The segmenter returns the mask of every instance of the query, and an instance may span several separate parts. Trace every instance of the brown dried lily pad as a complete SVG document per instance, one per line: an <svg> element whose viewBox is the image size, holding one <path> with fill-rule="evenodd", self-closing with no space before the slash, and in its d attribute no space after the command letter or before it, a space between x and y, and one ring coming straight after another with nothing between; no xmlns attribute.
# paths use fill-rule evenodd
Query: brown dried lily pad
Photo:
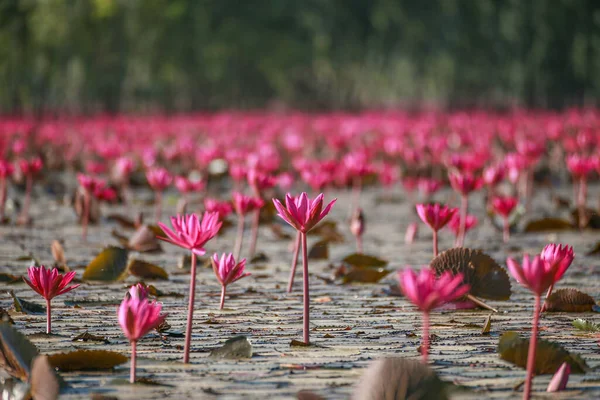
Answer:
<svg viewBox="0 0 600 400"><path fill-rule="evenodd" d="M146 225L141 225L136 231L128 240L127 247L132 250L140 252L156 252L163 251L159 242L156 236L155 231Z"/></svg>
<svg viewBox="0 0 600 400"><path fill-rule="evenodd" d="M441 400L448 399L453 386L439 379L435 372L426 365L418 361L399 357L381 359L374 362L366 369L350 399L353 400L410 399L422 399Z"/></svg>
<svg viewBox="0 0 600 400"><path fill-rule="evenodd" d="M310 249L308 253L308 258L311 259L321 259L321 260L329 258L329 249L327 240L322 240L315 243Z"/></svg>
<svg viewBox="0 0 600 400"><path fill-rule="evenodd" d="M381 259L377 257L360 253L354 253L345 257L342 261L346 264L357 267L376 267L374 268L385 267L389 261Z"/></svg>
<svg viewBox="0 0 600 400"><path fill-rule="evenodd" d="M76 350L71 352L55 354L49 356L50 363L53 367L65 372L70 371L101 370L113 368L128 361L127 357L117 352L102 350Z"/></svg>
<svg viewBox="0 0 600 400"><path fill-rule="evenodd" d="M31 365L33 360L38 354L37 348L23 334L18 331L11 325L4 322L0 322L0 368L4 370L12 376L25 381L29 379Z"/></svg>
<svg viewBox="0 0 600 400"><path fill-rule="evenodd" d="M33 361L31 371L31 376L30 381L32 398L36 400L53 400L58 399L59 396L61 383L56 373L50 364L47 356L43 355L36 357Z"/></svg>
<svg viewBox="0 0 600 400"><path fill-rule="evenodd" d="M572 288L567 288L554 291L544 304L544 310L550 312L590 312L596 304L595 300L588 294Z"/></svg>
<svg viewBox="0 0 600 400"><path fill-rule="evenodd" d="M162 268L158 266L148 262L141 260L135 259L131 259L127 267L128 272L132 275L144 279L168 280L169 276L167 272Z"/></svg>
<svg viewBox="0 0 600 400"><path fill-rule="evenodd" d="M467 248L454 248L443 252L433 259L430 265L435 271L437 275L441 275L444 271L450 271L454 274L463 273L463 282L470 285L470 295L492 300L509 300L511 293L511 285L506 271L489 256L481 251Z"/></svg>
<svg viewBox="0 0 600 400"><path fill-rule="evenodd" d="M544 219L535 220L528 222L523 231L527 233L542 232L550 232L570 230L574 229L575 227L571 222L563 219L557 218L542 218Z"/></svg>
<svg viewBox="0 0 600 400"><path fill-rule="evenodd" d="M559 344L554 342L538 339L535 364L535 374L554 374L559 367L565 362L570 365L572 373L579 373L584 374L588 368L587 364L579 355L571 354ZM525 368L527 363L528 350L529 346L529 339L523 338L516 332L506 332L500 338L498 350L501 359L512 363L520 367Z"/></svg>
<svg viewBox="0 0 600 400"><path fill-rule="evenodd" d="M124 279L127 275L127 265L129 253L127 249L112 246L106 248L92 260L86 268L83 274L83 280L92 281L101 281L110 282Z"/></svg>
<svg viewBox="0 0 600 400"><path fill-rule="evenodd" d="M342 277L342 284L359 283L377 283L391 272L390 270L382 268L354 267L347 268L344 264L335 271L335 277Z"/></svg>

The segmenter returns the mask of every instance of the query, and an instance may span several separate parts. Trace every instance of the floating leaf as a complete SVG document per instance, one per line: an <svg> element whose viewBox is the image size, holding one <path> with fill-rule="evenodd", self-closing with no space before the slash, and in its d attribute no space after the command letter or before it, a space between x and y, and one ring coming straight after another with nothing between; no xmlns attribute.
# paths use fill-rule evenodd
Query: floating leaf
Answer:
<svg viewBox="0 0 600 400"><path fill-rule="evenodd" d="M570 366L573 373L585 373L588 367L584 360L578 355L571 354L559 344L540 339L538 338L535 365L535 374L552 374L560 367L563 362L567 362ZM501 359L512 363L522 368L526 368L529 343L529 339L521 338L517 332L506 332L500 338L498 349Z"/></svg>
<svg viewBox="0 0 600 400"><path fill-rule="evenodd" d="M323 240L316 242L310 249L308 253L308 258L311 259L328 259L329 257L329 252L328 241L324 240Z"/></svg>
<svg viewBox="0 0 600 400"><path fill-rule="evenodd" d="M110 343L108 339L106 337L97 335L90 334L88 331L86 331L74 337L72 340L74 342L80 341L85 342L101 342L105 344L106 344Z"/></svg>
<svg viewBox="0 0 600 400"><path fill-rule="evenodd" d="M210 353L210 357L217 358L235 359L248 358L252 358L252 347L248 339L244 336L237 336L227 340L222 347L215 349Z"/></svg>
<svg viewBox="0 0 600 400"><path fill-rule="evenodd" d="M49 356L50 363L53 367L66 372L75 371L111 369L116 366L124 363L128 361L127 357L117 352L101 350L76 350L71 352L55 354Z"/></svg>
<svg viewBox="0 0 600 400"><path fill-rule="evenodd" d="M56 240L54 240L51 245L51 251L54 259L57 265L61 266L66 267L66 260L63 247L62 246L60 242Z"/></svg>
<svg viewBox="0 0 600 400"><path fill-rule="evenodd" d="M424 364L416 360L410 360L405 358L395 357L381 359L374 362L368 367L361 377L357 386L351 397L352 400L408 399L419 399L444 400L449 398L449 392L454 386L439 379L434 371Z"/></svg>
<svg viewBox="0 0 600 400"><path fill-rule="evenodd" d="M11 284L16 283L23 282L22 277L20 276L10 274L6 273L0 273L0 283L6 283Z"/></svg>
<svg viewBox="0 0 600 400"><path fill-rule="evenodd" d="M554 291L544 304L544 310L550 312L585 312L592 311L593 306L596 304L593 298L587 294L572 288L567 288Z"/></svg>
<svg viewBox="0 0 600 400"><path fill-rule="evenodd" d="M596 243L592 250L591 250L585 255L589 256L596 255L600 254L600 241Z"/></svg>
<svg viewBox="0 0 600 400"><path fill-rule="evenodd" d="M538 232L557 231L572 230L575 226L569 221L558 218L542 218L544 219L535 220L528 222L524 229L524 232L529 233Z"/></svg>
<svg viewBox="0 0 600 400"><path fill-rule="evenodd" d="M38 355L38 350L26 337L9 324L2 322L0 325L0 367L6 371L10 375L25 381L28 380L33 359Z"/></svg>
<svg viewBox="0 0 600 400"><path fill-rule="evenodd" d="M261 252L256 254L251 258L250 263L254 264L255 263L263 263L269 261L269 258L263 253Z"/></svg>
<svg viewBox="0 0 600 400"><path fill-rule="evenodd" d="M578 318L573 321L572 324L576 329L588 332L599 332L600 330L600 325L587 320L581 319Z"/></svg>
<svg viewBox="0 0 600 400"><path fill-rule="evenodd" d="M9 293L13 299L13 304L15 311L20 312L26 314L46 314L46 307L42 305L21 299L15 295L12 289Z"/></svg>
<svg viewBox="0 0 600 400"><path fill-rule="evenodd" d="M585 224L584 228L591 229L595 230L600 229L600 216L595 210L591 209L585 209L584 216L585 220ZM571 215L574 221L574 226L579 227L579 210L576 208L571 211Z"/></svg>
<svg viewBox="0 0 600 400"><path fill-rule="evenodd" d="M389 274L392 271L382 268L374 268L356 267L352 267L342 278L343 284L355 283L376 283Z"/></svg>
<svg viewBox="0 0 600 400"><path fill-rule="evenodd" d="M54 400L58 398L60 390L60 382L54 370L50 364L47 356L42 355L36 357L33 361L31 371L31 376L30 381L32 398L36 400Z"/></svg>
<svg viewBox="0 0 600 400"><path fill-rule="evenodd" d="M145 261L140 260L136 259L130 259L127 269L130 274L137 277L145 279L168 280L168 273L162 268L158 266Z"/></svg>
<svg viewBox="0 0 600 400"><path fill-rule="evenodd" d="M443 252L433 259L430 265L435 271L438 276L446 271L450 271L454 274L463 273L463 282L470 285L470 295L484 298L492 300L509 300L511 293L511 285L506 271L501 267L489 256L478 250L474 250L466 248L454 248Z"/></svg>
<svg viewBox="0 0 600 400"><path fill-rule="evenodd" d="M359 253L355 253L345 257L342 261L347 264L357 267L374 267L376 268L381 267L385 267L388 263L388 261L381 259L377 257Z"/></svg>
<svg viewBox="0 0 600 400"><path fill-rule="evenodd" d="M83 275L84 280L109 282L124 279L127 275L128 250L122 248L110 246L103 250L86 268Z"/></svg>
<svg viewBox="0 0 600 400"><path fill-rule="evenodd" d="M162 251L161 246L154 231L146 225L141 225L131 237L128 241L127 247L132 250L140 252L157 252Z"/></svg>

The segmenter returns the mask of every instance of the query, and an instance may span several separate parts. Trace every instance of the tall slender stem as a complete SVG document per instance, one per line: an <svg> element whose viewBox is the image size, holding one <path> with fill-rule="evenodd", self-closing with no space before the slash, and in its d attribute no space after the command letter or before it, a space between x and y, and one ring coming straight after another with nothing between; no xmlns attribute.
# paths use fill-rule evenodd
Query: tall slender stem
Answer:
<svg viewBox="0 0 600 400"><path fill-rule="evenodd" d="M90 195L87 190L88 189L84 190L83 200L82 221L82 235L83 241L87 241L87 232L90 216Z"/></svg>
<svg viewBox="0 0 600 400"><path fill-rule="evenodd" d="M131 352L130 373L130 382L131 384L135 383L136 379L136 369L137 347L137 342L135 341L131 341Z"/></svg>
<svg viewBox="0 0 600 400"><path fill-rule="evenodd" d="M468 196L463 194L461 198L460 218L459 233L457 240L458 240L458 247L463 247L464 243L465 236L466 230L466 219L468 211Z"/></svg>
<svg viewBox="0 0 600 400"><path fill-rule="evenodd" d="M222 286L220 302L220 308L218 309L222 310L224 308L224 304L226 292L226 286L224 285Z"/></svg>
<svg viewBox="0 0 600 400"><path fill-rule="evenodd" d="M580 179L579 188L577 199L579 222L579 227L582 231L584 229L587 223L586 209L587 195L587 186L586 177L582 176Z"/></svg>
<svg viewBox="0 0 600 400"><path fill-rule="evenodd" d="M301 232L299 231L298 230L294 245L294 249L291 266L291 270L288 285L287 292L291 294L293 286L295 276L298 258L300 248L301 236Z"/></svg>
<svg viewBox="0 0 600 400"><path fill-rule="evenodd" d="M523 399L527 400L531 397L531 392L532 380L534 375L537 341L538 329L538 325L540 313L541 296L536 293L535 300L533 318L532 328L532 332L531 336L527 360L527 372L524 391L523 394Z"/></svg>
<svg viewBox="0 0 600 400"><path fill-rule="evenodd" d="M361 254L363 253L363 246L362 239L362 235L358 234L360 235L356 235L356 239L357 251L360 255Z"/></svg>
<svg viewBox="0 0 600 400"><path fill-rule="evenodd" d="M30 173L26 175L26 189L21 216L24 221L28 220L32 191L33 179L33 175Z"/></svg>
<svg viewBox="0 0 600 400"><path fill-rule="evenodd" d="M551 284L549 288L545 297L545 300L540 310L540 313L544 312L546 309L546 305L552 293L554 284Z"/></svg>
<svg viewBox="0 0 600 400"><path fill-rule="evenodd" d="M156 190L155 193L155 218L156 222L160 221L162 214L162 193L160 190Z"/></svg>
<svg viewBox="0 0 600 400"><path fill-rule="evenodd" d="M423 335L421 349L422 358L422 362L426 365L428 361L429 343L429 326L430 328L429 313L427 312L423 312L422 321L423 327L422 325Z"/></svg>
<svg viewBox="0 0 600 400"><path fill-rule="evenodd" d="M184 363L189 363L189 357L191 342L191 337L193 320L193 316L195 296L196 274L196 265L197 263L196 254L192 252L191 259L190 283L189 294L188 312L187 321L184 351Z"/></svg>
<svg viewBox="0 0 600 400"><path fill-rule="evenodd" d="M236 239L234 247L234 257L237 261L241 253L243 239L244 229L244 215L238 214L238 221Z"/></svg>
<svg viewBox="0 0 600 400"><path fill-rule="evenodd" d="M510 233L510 228L509 217L507 216L504 217L503 230L503 239L504 243L507 243L509 241Z"/></svg>
<svg viewBox="0 0 600 400"><path fill-rule="evenodd" d="M438 253L438 234L437 230L434 229L433 232L433 256L436 257L437 257Z"/></svg>
<svg viewBox="0 0 600 400"><path fill-rule="evenodd" d="M256 249L257 240L260 218L260 209L256 209L258 210L255 210L253 215L251 237L251 241L249 249L249 259L253 259L251 258L254 257Z"/></svg>
<svg viewBox="0 0 600 400"><path fill-rule="evenodd" d="M3 223L5 215L5 206L7 194L7 186L6 179L2 178L0 178L0 224Z"/></svg>
<svg viewBox="0 0 600 400"><path fill-rule="evenodd" d="M360 199L362 187L361 177L355 177L353 183L352 207L350 214L351 216L359 206L360 204Z"/></svg>
<svg viewBox="0 0 600 400"><path fill-rule="evenodd" d="M46 332L47 334L51 334L51 300L47 299L46 301L47 315L47 323Z"/></svg>
<svg viewBox="0 0 600 400"><path fill-rule="evenodd" d="M307 237L306 233L302 232L301 235L302 248L303 266L303 291L304 289L303 298L303 339L304 343L309 344L309 306L310 304L309 287L308 262Z"/></svg>

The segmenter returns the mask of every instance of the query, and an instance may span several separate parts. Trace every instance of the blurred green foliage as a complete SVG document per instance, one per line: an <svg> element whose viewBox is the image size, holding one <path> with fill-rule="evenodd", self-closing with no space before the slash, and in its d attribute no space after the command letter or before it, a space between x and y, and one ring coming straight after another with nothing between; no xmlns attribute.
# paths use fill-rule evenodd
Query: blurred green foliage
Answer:
<svg viewBox="0 0 600 400"><path fill-rule="evenodd" d="M517 105L536 107L559 107L594 103L600 96L600 6L597 0L142 0L0 0L0 112L46 112L52 110L72 112L181 110L262 107L278 104L311 109L436 105L442 107L497 107Z"/></svg>

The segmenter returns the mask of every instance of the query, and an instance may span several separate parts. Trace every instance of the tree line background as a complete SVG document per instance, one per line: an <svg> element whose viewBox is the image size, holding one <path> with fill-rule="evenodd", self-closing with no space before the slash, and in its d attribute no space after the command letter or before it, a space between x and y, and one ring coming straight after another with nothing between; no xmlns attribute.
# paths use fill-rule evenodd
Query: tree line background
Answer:
<svg viewBox="0 0 600 400"><path fill-rule="evenodd" d="M576 105L595 105L600 96L600 0L139 0L0 0L0 113L64 113L182 111L227 108L291 107L314 110L433 106L443 108L478 107L502 108L518 106L558 108Z"/></svg>

